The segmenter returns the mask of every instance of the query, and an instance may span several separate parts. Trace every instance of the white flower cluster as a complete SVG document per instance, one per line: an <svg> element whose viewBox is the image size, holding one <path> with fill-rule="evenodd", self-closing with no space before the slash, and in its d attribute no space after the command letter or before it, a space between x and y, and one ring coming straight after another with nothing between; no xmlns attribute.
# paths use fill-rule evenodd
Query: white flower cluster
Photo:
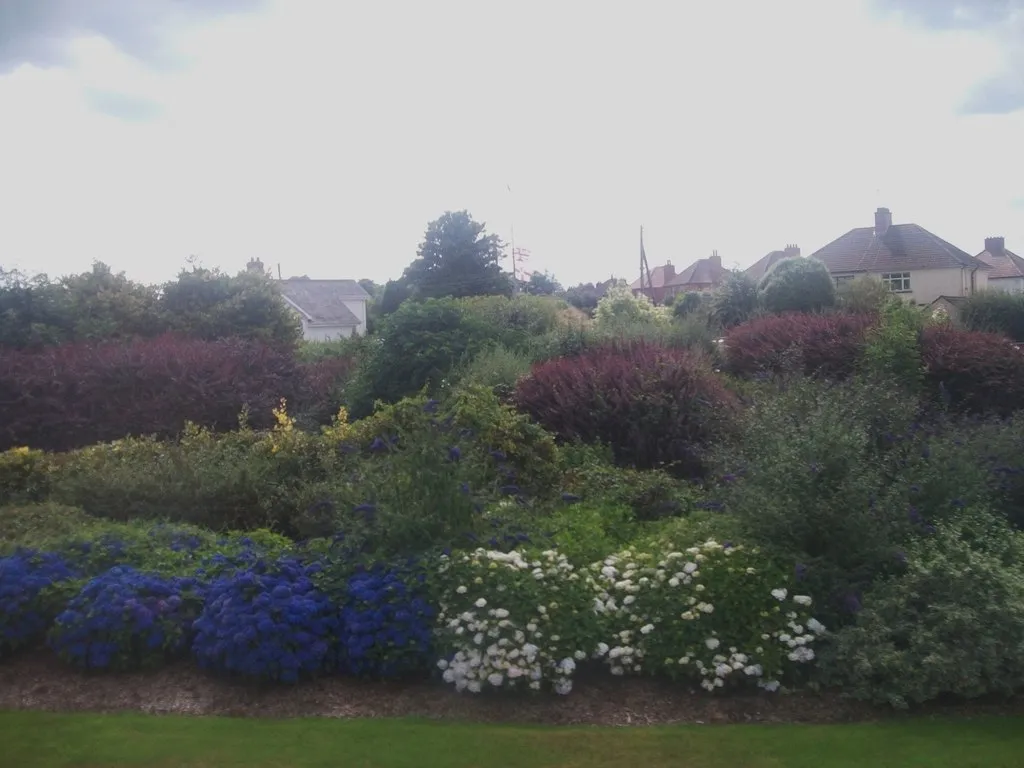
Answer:
<svg viewBox="0 0 1024 768"><path fill-rule="evenodd" d="M454 569L467 574L467 583L459 584L440 606L437 629L441 645L453 650L452 655L437 662L445 681L454 685L458 691L481 692L485 687L514 688L524 683L537 691L548 681L557 693L566 694L571 691L576 662L587 658L582 651L567 651L565 641L551 627L560 605L555 599L512 610L499 605L523 605L525 586L551 582L550 592L557 592L559 583L580 579L565 556L549 549L532 562L518 551L507 553L479 549L455 562L443 562L442 571Z"/></svg>
<svg viewBox="0 0 1024 768"><path fill-rule="evenodd" d="M700 546L668 553L659 560L648 554L629 550L609 557L591 567L595 589L594 611L620 626L612 628L609 643L600 643L594 656L605 659L614 675L642 672L646 664L671 675L684 674L702 679L700 685L710 691L724 687L728 680L743 679L756 680L759 686L773 692L779 688L781 654L765 648L772 641L785 647L789 661L803 663L813 661L814 653L808 646L825 628L812 617L800 626L796 611L787 612L789 634L780 629L762 634L763 645L744 650L734 646L720 650L722 641L713 627L729 617L716 617L714 599L706 583L725 571L730 575L730 588L735 589L740 580L751 580L751 589L765 589L775 601L784 602L789 596L788 589L759 587L756 568L733 565L740 548L726 547L711 539ZM769 621L765 628L778 627L781 616L767 610L750 621ZM791 599L798 606L809 607L812 598L798 594ZM705 566L711 566L711 573L704 575Z"/></svg>

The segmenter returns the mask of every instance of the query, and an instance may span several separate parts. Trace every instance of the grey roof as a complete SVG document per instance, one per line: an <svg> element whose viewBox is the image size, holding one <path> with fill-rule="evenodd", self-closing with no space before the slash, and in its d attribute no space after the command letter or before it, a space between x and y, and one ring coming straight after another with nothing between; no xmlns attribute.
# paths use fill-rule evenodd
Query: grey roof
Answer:
<svg viewBox="0 0 1024 768"><path fill-rule="evenodd" d="M823 261L831 273L858 272L897 272L909 270L952 268L991 269L988 265L928 231L916 224L892 224L882 235L876 234L873 227L865 227L854 229L816 251L811 257Z"/></svg>
<svg viewBox="0 0 1024 768"><path fill-rule="evenodd" d="M345 299L368 301L371 296L354 280L316 280L303 277L285 279L277 282L284 297L297 308L313 323L326 325L355 326L359 325L359 319L344 303Z"/></svg>

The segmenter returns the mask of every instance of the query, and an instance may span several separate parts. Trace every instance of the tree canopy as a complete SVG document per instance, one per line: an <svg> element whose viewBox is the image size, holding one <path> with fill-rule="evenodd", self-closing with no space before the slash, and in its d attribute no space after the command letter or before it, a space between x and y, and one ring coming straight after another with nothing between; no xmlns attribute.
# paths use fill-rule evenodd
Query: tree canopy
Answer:
<svg viewBox="0 0 1024 768"><path fill-rule="evenodd" d="M824 263L816 259L806 258L788 258L779 262L762 279L759 286L759 294L761 303L768 312L777 313L792 311L807 312L816 311L836 305L836 291L834 281Z"/></svg>
<svg viewBox="0 0 1024 768"><path fill-rule="evenodd" d="M455 297L482 295L512 295L512 282L510 276L501 270L500 261L503 255L503 244L498 236L486 233L485 225L474 220L466 210L455 212L447 212L429 224L418 250L418 258L407 267L402 279L409 287L412 297L418 300L450 296Z"/></svg>

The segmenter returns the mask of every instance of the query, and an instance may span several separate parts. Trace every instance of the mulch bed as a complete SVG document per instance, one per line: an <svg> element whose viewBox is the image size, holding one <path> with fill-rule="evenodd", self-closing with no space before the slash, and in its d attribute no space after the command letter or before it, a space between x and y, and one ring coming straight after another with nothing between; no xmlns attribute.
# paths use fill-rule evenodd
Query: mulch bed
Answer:
<svg viewBox="0 0 1024 768"><path fill-rule="evenodd" d="M0 710L73 711L276 717L318 716L344 718L415 717L466 721L564 725L605 725L620 726L683 723L822 723L876 720L901 716L893 711L846 700L835 694L767 694L762 692L715 696L687 686L643 679L616 679L603 674L578 680L571 695L462 695L437 682L368 682L333 676L295 686L257 686L220 679L206 674L187 661L148 672L116 674L87 674L70 669L45 650L23 653L0 664ZM985 714L1024 714L1024 700L1008 703L979 703L929 706L915 714L962 716Z"/></svg>

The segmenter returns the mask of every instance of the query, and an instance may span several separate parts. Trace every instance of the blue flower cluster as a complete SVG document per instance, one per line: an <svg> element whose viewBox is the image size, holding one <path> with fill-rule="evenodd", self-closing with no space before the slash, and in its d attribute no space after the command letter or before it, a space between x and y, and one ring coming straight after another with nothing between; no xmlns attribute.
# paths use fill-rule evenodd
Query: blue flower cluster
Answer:
<svg viewBox="0 0 1024 768"><path fill-rule="evenodd" d="M345 669L351 674L383 678L396 677L430 668L431 656L432 625L435 611L419 594L418 586L425 580L425 573L404 573L392 568L378 566L355 573L348 579L347 599L342 612L342 626L340 638L341 659Z"/></svg>
<svg viewBox="0 0 1024 768"><path fill-rule="evenodd" d="M137 571L129 566L117 566L90 581L57 617L48 637L48 642L61 658L77 666L93 669L129 669L156 664L187 651L192 626L202 604L202 594L195 579L167 578Z"/></svg>
<svg viewBox="0 0 1024 768"><path fill-rule="evenodd" d="M336 646L340 623L339 611L314 585L311 578L321 566L315 564L306 566L292 559L282 559L276 562L259 561L252 566L215 582L208 591L206 606L195 623L196 633L193 650L200 666L208 670L232 673L252 678L293 683L300 679L334 667L336 663Z"/></svg>
<svg viewBox="0 0 1024 768"><path fill-rule="evenodd" d="M0 655L24 645L42 635L61 605L60 597L54 594L57 585L69 583L77 574L58 554L23 550L11 556L0 558Z"/></svg>

